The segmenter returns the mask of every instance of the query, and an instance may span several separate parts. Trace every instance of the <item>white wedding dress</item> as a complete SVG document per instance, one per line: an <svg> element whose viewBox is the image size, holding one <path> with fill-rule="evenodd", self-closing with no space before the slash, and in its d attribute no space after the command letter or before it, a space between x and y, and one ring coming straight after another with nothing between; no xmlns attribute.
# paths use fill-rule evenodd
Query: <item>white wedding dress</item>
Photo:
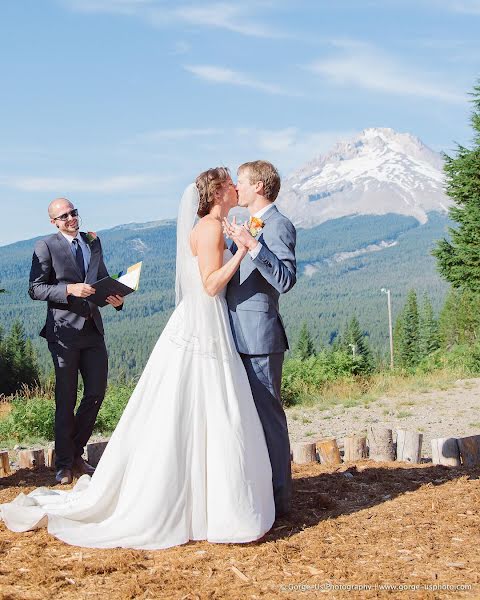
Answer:
<svg viewBox="0 0 480 600"><path fill-rule="evenodd" d="M231 543L252 541L260 538L271 528L275 517L271 469L263 430L255 407L246 373L233 341L224 293L211 298L204 291L196 259L185 253L186 245L176 252L182 257L181 264L177 261L177 291L181 289L179 302L153 350L149 360L92 478L86 475L80 478L72 491L38 488L26 496L22 494L11 503L0 505L0 515L9 529L20 532L46 526L51 534L69 544L84 547L111 548L160 549L182 544L192 540ZM224 262L231 258L230 252L225 250Z"/></svg>

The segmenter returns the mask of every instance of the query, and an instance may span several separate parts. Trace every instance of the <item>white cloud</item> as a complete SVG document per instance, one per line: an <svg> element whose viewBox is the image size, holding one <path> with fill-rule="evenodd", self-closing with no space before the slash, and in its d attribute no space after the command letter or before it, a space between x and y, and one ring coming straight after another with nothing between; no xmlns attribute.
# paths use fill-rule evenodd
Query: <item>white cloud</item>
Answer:
<svg viewBox="0 0 480 600"><path fill-rule="evenodd" d="M226 68L210 65L188 65L183 68L196 76L204 80L216 83L221 83L251 88L271 94L277 95L296 96L300 94L293 93L275 84L269 84L251 77L243 73Z"/></svg>
<svg viewBox="0 0 480 600"><path fill-rule="evenodd" d="M134 191L138 191L146 189L150 189L155 186L166 182L169 178L150 175L127 175L125 176L114 176L109 178L99 179L86 179L62 177L35 177L31 176L17 177L12 177L4 176L0 177L0 186L2 186L22 191L35 192L48 192L56 194L67 194L73 192L104 193Z"/></svg>
<svg viewBox="0 0 480 600"><path fill-rule="evenodd" d="M273 38L278 37L283 37L283 35L260 23L253 21L246 6L223 3L217 3L203 6L195 6L191 5L179 8L172 12L179 19L191 24L224 29L248 36Z"/></svg>
<svg viewBox="0 0 480 600"><path fill-rule="evenodd" d="M279 164L281 168L288 174L291 170L298 167L331 149L334 144L344 139L350 139L359 132L350 130L336 131L303 131L293 126L282 129L258 129L242 128L236 129L234 133L238 136L239 144L243 145L248 144L249 152L267 156L269 160Z"/></svg>
<svg viewBox="0 0 480 600"><path fill-rule="evenodd" d="M364 43L337 42L335 46L343 48L343 52L336 56L315 61L306 68L320 75L335 85L349 87L354 87L386 93L430 98L449 103L465 103L465 98L441 84L433 81L426 74L407 66L384 54L377 48Z"/></svg>
<svg viewBox="0 0 480 600"><path fill-rule="evenodd" d="M223 134L223 130L211 128L178 128L176 129L165 129L147 132L138 135L134 138L133 143L140 142L154 142L166 140L176 140L189 139L197 137L207 137L219 135Z"/></svg>
<svg viewBox="0 0 480 600"><path fill-rule="evenodd" d="M169 26L173 21L203 27L222 29L248 36L266 38L280 38L289 37L286 33L277 31L255 19L255 13L259 5L245 2L240 5L232 3L222 2L207 4L200 6L191 3L179 7L178 3L159 0L60 0L66 7L76 12L89 13L104 13L138 17L153 26L162 27Z"/></svg>

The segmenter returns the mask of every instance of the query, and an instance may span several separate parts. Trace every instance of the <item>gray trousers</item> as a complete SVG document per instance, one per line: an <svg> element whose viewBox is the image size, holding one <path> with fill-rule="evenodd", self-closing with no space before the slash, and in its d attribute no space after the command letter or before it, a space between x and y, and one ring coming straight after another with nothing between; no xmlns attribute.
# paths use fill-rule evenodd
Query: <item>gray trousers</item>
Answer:
<svg viewBox="0 0 480 600"><path fill-rule="evenodd" d="M281 403L281 382L284 353L277 353L268 355L240 355L244 364L250 384L254 400L264 431L272 469L273 488L276 512L276 518L289 512L291 500L291 470L289 437L286 416Z"/></svg>
<svg viewBox="0 0 480 600"><path fill-rule="evenodd" d="M56 377L55 394L56 409L55 416L55 444L56 468L71 468L74 459L81 456L94 428L96 418L106 392L108 369L108 358L103 336L99 333L90 318L82 329L69 343L62 341L48 343L54 364ZM77 397L78 375L80 371L84 385L84 394L76 413L74 413Z"/></svg>

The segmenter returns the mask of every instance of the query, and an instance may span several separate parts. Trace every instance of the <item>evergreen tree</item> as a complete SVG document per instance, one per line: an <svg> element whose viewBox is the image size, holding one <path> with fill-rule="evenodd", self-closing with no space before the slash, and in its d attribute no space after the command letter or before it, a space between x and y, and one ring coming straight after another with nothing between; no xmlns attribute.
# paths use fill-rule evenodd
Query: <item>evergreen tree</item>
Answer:
<svg viewBox="0 0 480 600"><path fill-rule="evenodd" d="M457 344L473 344L477 341L480 334L480 295L474 292L452 288L449 292L446 298L439 317L439 337L442 347L448 349Z"/></svg>
<svg viewBox="0 0 480 600"><path fill-rule="evenodd" d="M16 321L12 326L8 337L0 337L0 394L10 395L15 393L24 385L30 386L35 384L39 381L39 376L35 353L30 340L26 341L24 329L20 322Z"/></svg>
<svg viewBox="0 0 480 600"><path fill-rule="evenodd" d="M315 355L315 347L307 326L306 322L303 322L300 332L295 351L296 356L302 360L305 360L309 357Z"/></svg>
<svg viewBox="0 0 480 600"><path fill-rule="evenodd" d="M423 300L422 308L419 315L419 349L420 359L427 356L439 348L440 344L439 339L438 323L435 317L430 299L427 294L425 294Z"/></svg>
<svg viewBox="0 0 480 600"><path fill-rule="evenodd" d="M469 149L459 144L455 158L445 155L445 169L447 181L447 194L453 199L454 203L449 210L449 217L459 225L455 228L449 228L450 240L444 239L439 241L433 253L437 260L438 268L442 276L456 288L467 289L477 293L480 288L480 81L472 93L474 109L471 120L475 135L473 148Z"/></svg>
<svg viewBox="0 0 480 600"><path fill-rule="evenodd" d="M419 323L418 304L415 290L411 289L408 294L406 303L396 323L395 332L396 337L395 341L397 361L400 367L409 369L416 367L420 359Z"/></svg>
<svg viewBox="0 0 480 600"><path fill-rule="evenodd" d="M373 357L366 339L366 334L362 331L357 317L354 315L346 325L343 333L340 338L338 348L356 356L361 357L362 361L362 366L361 371L364 373L370 373L373 369Z"/></svg>

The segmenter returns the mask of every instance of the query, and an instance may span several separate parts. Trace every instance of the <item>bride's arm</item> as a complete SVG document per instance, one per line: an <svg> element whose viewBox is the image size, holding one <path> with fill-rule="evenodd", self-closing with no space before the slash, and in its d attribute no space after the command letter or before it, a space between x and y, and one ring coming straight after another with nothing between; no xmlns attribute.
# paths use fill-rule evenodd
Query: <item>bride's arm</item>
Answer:
<svg viewBox="0 0 480 600"><path fill-rule="evenodd" d="M197 253L200 272L204 288L208 295L213 296L217 295L228 283L239 267L241 261L247 253L246 247L239 247L235 255L223 266L224 244L224 240L221 224L214 221L205 221L198 226L197 241Z"/></svg>

